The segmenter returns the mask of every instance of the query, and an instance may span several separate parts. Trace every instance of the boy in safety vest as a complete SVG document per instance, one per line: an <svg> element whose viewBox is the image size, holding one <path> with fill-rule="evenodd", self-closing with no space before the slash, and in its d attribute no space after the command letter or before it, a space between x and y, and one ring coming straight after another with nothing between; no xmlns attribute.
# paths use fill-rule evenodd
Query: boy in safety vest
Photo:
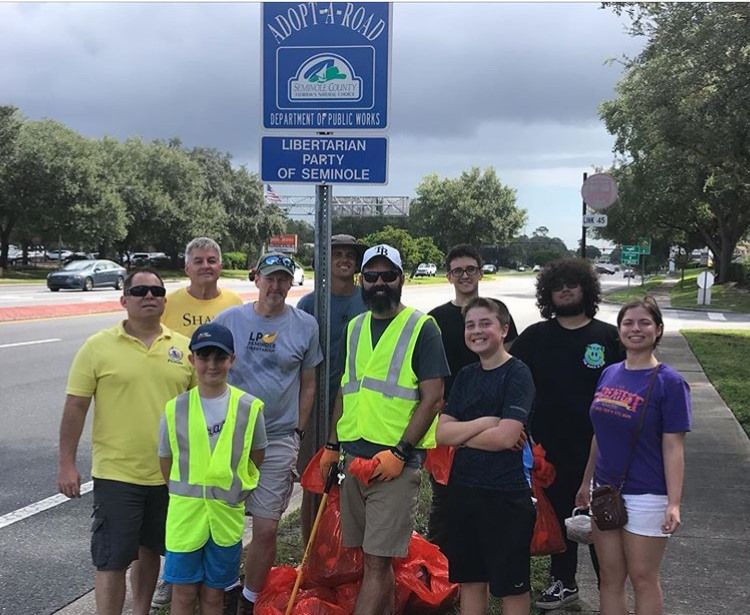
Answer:
<svg viewBox="0 0 750 615"><path fill-rule="evenodd" d="M202 615L222 615L225 589L238 581L245 516L244 502L257 483L267 441L262 413L263 401L227 384L227 374L235 359L233 337L228 328L209 322L201 326L192 334L189 359L197 372L198 386L167 402L161 425L159 452L162 472L169 488L164 579L173 585L171 615L192 615L197 597Z"/></svg>

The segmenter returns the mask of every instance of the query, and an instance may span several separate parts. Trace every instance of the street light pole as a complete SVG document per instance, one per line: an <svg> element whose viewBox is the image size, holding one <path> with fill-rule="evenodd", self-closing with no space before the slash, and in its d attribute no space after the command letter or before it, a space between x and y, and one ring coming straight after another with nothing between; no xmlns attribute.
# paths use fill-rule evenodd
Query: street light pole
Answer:
<svg viewBox="0 0 750 615"><path fill-rule="evenodd" d="M586 258L586 233L587 229L584 223L584 218L587 212L587 206L585 201L582 196L582 216L581 220L582 226L581 251L581 258ZM583 174L583 183L585 183L588 177L586 171Z"/></svg>

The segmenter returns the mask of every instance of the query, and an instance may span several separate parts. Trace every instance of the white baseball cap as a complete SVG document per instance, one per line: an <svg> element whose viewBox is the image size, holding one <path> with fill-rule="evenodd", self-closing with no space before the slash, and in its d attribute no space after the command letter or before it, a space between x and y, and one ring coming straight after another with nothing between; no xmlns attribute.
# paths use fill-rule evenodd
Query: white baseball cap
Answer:
<svg viewBox="0 0 750 615"><path fill-rule="evenodd" d="M399 251L395 248L386 244L380 244L367 249L364 253L362 261L362 269L366 266L368 262L378 257L386 258L389 261L403 273L403 267Z"/></svg>

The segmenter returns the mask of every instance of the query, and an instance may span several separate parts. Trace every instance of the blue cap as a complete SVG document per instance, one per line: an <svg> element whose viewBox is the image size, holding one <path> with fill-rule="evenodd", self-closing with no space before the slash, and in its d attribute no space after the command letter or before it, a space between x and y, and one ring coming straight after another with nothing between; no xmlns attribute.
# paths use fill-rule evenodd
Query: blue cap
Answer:
<svg viewBox="0 0 750 615"><path fill-rule="evenodd" d="M232 332L227 328L222 325L213 323L206 323L196 329L191 338L189 349L193 351L209 347L216 347L231 355L234 354L234 342Z"/></svg>

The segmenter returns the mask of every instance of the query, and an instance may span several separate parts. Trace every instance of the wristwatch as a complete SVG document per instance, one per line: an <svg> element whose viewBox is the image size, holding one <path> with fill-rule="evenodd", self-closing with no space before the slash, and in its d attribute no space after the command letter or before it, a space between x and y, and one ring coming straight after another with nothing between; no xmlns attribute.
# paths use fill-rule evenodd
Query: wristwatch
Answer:
<svg viewBox="0 0 750 615"><path fill-rule="evenodd" d="M296 427L294 431L299 437L301 441L304 438L305 434L305 430L300 429Z"/></svg>

